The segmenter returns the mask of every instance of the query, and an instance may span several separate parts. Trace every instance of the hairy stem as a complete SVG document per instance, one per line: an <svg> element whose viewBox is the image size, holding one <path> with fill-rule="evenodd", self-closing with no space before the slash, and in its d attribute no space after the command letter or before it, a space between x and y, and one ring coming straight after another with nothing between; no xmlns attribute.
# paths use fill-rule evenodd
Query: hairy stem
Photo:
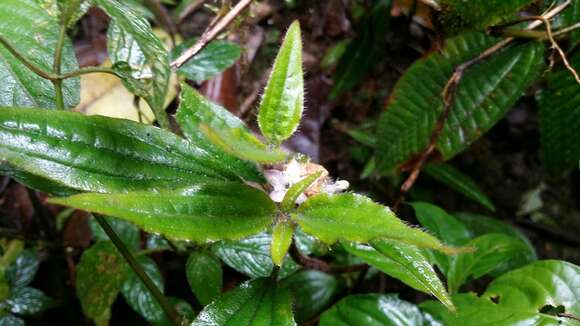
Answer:
<svg viewBox="0 0 580 326"><path fill-rule="evenodd" d="M128 264L155 298L158 302L171 322L175 325L180 325L180 318L177 312L171 304L167 301L165 297L146 273L141 266L136 260L133 255L118 236L104 217L96 214L93 214L96 220L114 244Z"/></svg>

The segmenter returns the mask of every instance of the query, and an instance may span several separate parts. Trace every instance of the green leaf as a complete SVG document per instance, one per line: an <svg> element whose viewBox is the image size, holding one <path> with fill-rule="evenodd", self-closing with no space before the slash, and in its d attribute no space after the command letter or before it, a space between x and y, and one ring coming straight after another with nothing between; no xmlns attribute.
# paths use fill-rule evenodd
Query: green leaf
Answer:
<svg viewBox="0 0 580 326"><path fill-rule="evenodd" d="M400 220L396 216L389 208L378 204L366 197L355 194L346 194L334 195L320 194L310 198L300 206L298 213L292 216L305 232L315 236L327 243L331 244L340 240L345 240L357 242L366 242L377 239L390 239L424 248L436 249L442 252L451 254L460 249L446 247L436 238L416 228L410 227Z"/></svg>
<svg viewBox="0 0 580 326"><path fill-rule="evenodd" d="M270 235L266 233L262 233L237 241L223 241L216 243L212 246L212 251L227 265L241 273L252 278L265 277L270 276L274 265L271 257L270 248L272 239ZM287 258L281 269L279 276L282 278L294 272L299 267L292 261Z"/></svg>
<svg viewBox="0 0 580 326"><path fill-rule="evenodd" d="M108 217L104 217L115 232L121 239L129 249L135 251L139 249L140 245L140 233L138 228L133 224L126 221L115 218ZM110 239L103 229L94 218L90 218L89 224L94 240L99 241L109 241Z"/></svg>
<svg viewBox="0 0 580 326"><path fill-rule="evenodd" d="M503 234L495 234L491 233L478 237L467 243L467 246L477 248L477 251L452 257L448 274L448 282L449 292L454 293L458 292L461 286L466 283L470 276L475 280L493 271L499 266L511 262L514 268L523 266L535 260L535 256L530 253L525 243L517 238ZM518 262L519 266L513 264L514 260Z"/></svg>
<svg viewBox="0 0 580 326"><path fill-rule="evenodd" d="M31 315L36 314L48 308L54 304L53 300L47 296L41 291L37 289L28 287L22 287L18 288L14 288L9 299L6 302L11 312L15 314L24 315Z"/></svg>
<svg viewBox="0 0 580 326"><path fill-rule="evenodd" d="M467 198L485 207L491 211L495 211L495 207L491 201L479 187L472 178L466 175L451 165L443 163L444 164L429 164L423 167L423 171L432 178L444 184L450 188L462 194Z"/></svg>
<svg viewBox="0 0 580 326"><path fill-rule="evenodd" d="M84 314L91 319L106 320L110 319L110 308L117 296L125 279L131 272L128 266L118 252L112 242L99 242L84 252L77 267L76 284L76 291L82 307Z"/></svg>
<svg viewBox="0 0 580 326"><path fill-rule="evenodd" d="M580 139L577 135L577 131L580 127L580 97L576 95L580 92L580 87L569 70L562 68L553 72L548 76L546 85L538 95L541 149L542 157L547 169L552 173L560 173L577 166L580 155ZM580 53L576 53L570 60L572 65L576 70L580 70Z"/></svg>
<svg viewBox="0 0 580 326"><path fill-rule="evenodd" d="M294 299L294 312L297 322L301 323L309 320L313 318L329 305L333 302L334 298L344 290L345 286L341 280L334 276L315 270L302 270L281 281L281 286L289 289Z"/></svg>
<svg viewBox="0 0 580 326"><path fill-rule="evenodd" d="M59 33L59 23L57 18L52 16L34 0L1 0L0 5L0 37L6 41L19 53L30 62L45 72L52 72L56 47ZM5 46L0 42L0 92L0 106L10 106L56 108L56 98L54 86L50 81L35 74L11 54ZM73 108L80 102L80 79L76 77L62 81L65 108ZM62 69L64 73L78 69L78 65L71 41L65 38L62 56Z"/></svg>
<svg viewBox="0 0 580 326"><path fill-rule="evenodd" d="M188 282L193 292L200 303L205 306L220 296L223 285L222 267L220 261L211 254L202 252L193 252L189 257L186 264L186 274Z"/></svg>
<svg viewBox="0 0 580 326"><path fill-rule="evenodd" d="M492 38L480 33L469 33L447 40L442 52L436 52L414 63L397 83L392 93L390 103L386 111L382 113L378 126L377 139L378 166L383 171L389 171L400 166L414 156L419 154L428 146L432 132L443 109L442 92L456 66L476 57L482 52L496 43L498 39ZM511 45L468 69L465 73L455 93L455 99L450 109L441 134L435 146L445 160L452 158L481 136L502 118L523 93L535 80L542 68L544 47L541 43L533 42Z"/></svg>
<svg viewBox="0 0 580 326"><path fill-rule="evenodd" d="M15 316L11 315L6 315L4 316L0 316L0 325L5 326L26 326L25 321Z"/></svg>
<svg viewBox="0 0 580 326"><path fill-rule="evenodd" d="M294 133L298 126L302 115L304 102L304 85L302 65L302 43L300 26L297 20L290 27L287 32L283 43L278 53L259 108L258 121L259 127L263 134L271 143L278 144L288 138Z"/></svg>
<svg viewBox="0 0 580 326"><path fill-rule="evenodd" d="M300 195L304 193L322 174L322 171L309 175L293 185L289 188L284 197L281 203L280 208L285 212L290 212L296 205L296 201Z"/></svg>
<svg viewBox="0 0 580 326"><path fill-rule="evenodd" d="M266 228L271 223L275 209L275 205L265 193L260 190L238 183L213 183L174 191L150 192L134 192L123 194L108 194L88 193L62 198L52 198L50 202L120 218L136 224L147 232L162 234L172 239L202 242L224 239L237 239L257 233Z"/></svg>
<svg viewBox="0 0 580 326"><path fill-rule="evenodd" d="M55 0L57 1L60 13L59 12L60 23L65 25L69 28L73 27L81 18L85 15L92 5L92 0Z"/></svg>
<svg viewBox="0 0 580 326"><path fill-rule="evenodd" d="M282 266L285 257L292 242L292 238L294 231L294 226L288 221L281 221L274 226L272 233L271 253L272 259L274 264L278 266Z"/></svg>
<svg viewBox="0 0 580 326"><path fill-rule="evenodd" d="M525 6L531 4L535 0L472 0L468 1L458 0L440 0L441 11L439 19L445 30L450 33L455 33L470 30L482 30L490 26L498 24L505 21L509 18L516 18L516 13Z"/></svg>
<svg viewBox="0 0 580 326"><path fill-rule="evenodd" d="M578 325L578 321L562 316L556 316L542 312L547 308L551 306L555 308L562 306L564 313L576 316L580 315L580 287L576 286L580 283L580 267L564 261L547 260L534 263L503 275L491 283L481 298L473 294L453 296L458 308L457 313L449 313L441 309L440 305L434 302L423 303L421 307L436 316L441 318L445 325L481 326L483 321L489 325L505 326L516 325Z"/></svg>
<svg viewBox="0 0 580 326"><path fill-rule="evenodd" d="M234 166L229 166L210 154L169 132L153 127L125 120L96 116L84 116L78 113L15 108L0 108L0 159L5 161L18 170L76 190L98 192L123 192L135 190L155 190L188 186L211 180L239 180Z"/></svg>
<svg viewBox="0 0 580 326"><path fill-rule="evenodd" d="M155 298L141 280L135 272L129 272L121 288L121 293L130 307L149 322L157 322L162 320L165 316L164 312ZM164 285L163 278L155 262L150 258L146 256L140 256L136 258L143 269L159 290L163 293L164 291Z"/></svg>
<svg viewBox="0 0 580 326"><path fill-rule="evenodd" d="M559 15L552 21L552 28L557 29L561 28L568 27L579 22L580 20L580 2L576 1L572 1L568 7ZM569 38L570 42L569 46L571 49L577 46L580 42L580 30L576 29L569 34ZM554 4L560 4L564 2L564 0L557 0Z"/></svg>
<svg viewBox="0 0 580 326"><path fill-rule="evenodd" d="M229 166L235 167L241 177L247 180L262 183L266 182L255 163L247 162L237 157L241 156L244 160L248 155L271 156L271 152L265 150L266 146L255 137L243 122L224 108L208 100L188 85L182 83L181 88L180 103L176 118L184 134L190 141L203 148ZM233 137L233 129L238 129L239 138L236 144L229 144L237 140L232 139L220 140L221 134L217 136L219 141L227 143L221 146L213 144L214 139L210 137L202 130L201 125L206 125L216 130L223 130L224 138ZM238 145L243 146L244 150L249 149L250 152L244 152L240 149L235 149ZM284 159L287 154L283 154Z"/></svg>
<svg viewBox="0 0 580 326"><path fill-rule="evenodd" d="M207 46L177 70L177 74L196 82L208 80L216 76L234 64L238 60L241 55L242 51L241 47L235 43L223 40L218 40L209 43ZM173 48L169 56L173 60L180 56L184 51L194 45L198 39L194 38L186 41Z"/></svg>
<svg viewBox="0 0 580 326"><path fill-rule="evenodd" d="M417 326L432 325L430 316L426 316L418 307L413 304L398 298L398 295L394 294L381 295L377 294L366 294L362 295L354 295L348 296L340 301L330 309L323 313L320 320L320 326L364 325L373 326L396 326L400 325L411 326Z"/></svg>
<svg viewBox="0 0 580 326"><path fill-rule="evenodd" d="M134 71L143 72L144 67L133 64L142 62L134 58L131 53L141 52L144 58L144 63L150 72L146 80L142 80L148 92L145 99L154 112L161 126L168 128L169 124L164 107L164 103L169 84L170 70L168 54L162 43L153 33L147 20L131 7L125 3L113 0L94 0L95 4L107 13L112 19L112 28L115 28L116 33L109 33L109 37L119 37L108 40L109 48L113 54L112 58L122 61L113 61L114 64L118 62L127 62ZM130 83L125 82L125 86L131 87ZM138 74L142 79L146 74ZM131 46L126 49L126 45Z"/></svg>
<svg viewBox="0 0 580 326"><path fill-rule="evenodd" d="M372 8L366 17L364 17L357 31L357 35L348 45L337 66L334 76L334 83L330 95L331 98L335 98L360 83L380 56L384 48L385 35L389 29L390 15L392 4L392 0L379 0Z"/></svg>
<svg viewBox="0 0 580 326"><path fill-rule="evenodd" d="M38 270L39 266L39 261L38 252L35 250L23 250L18 256L14 262L7 267L6 272L6 279L11 288L21 288L26 286L30 284L33 280Z"/></svg>
<svg viewBox="0 0 580 326"><path fill-rule="evenodd" d="M191 306L191 305L184 300L179 298L167 297L169 303L174 306L178 314L188 322L194 320L196 313ZM156 326L173 326L175 325L172 321L171 322L165 314L163 318L160 322L152 323Z"/></svg>
<svg viewBox="0 0 580 326"><path fill-rule="evenodd" d="M433 295L446 305L449 309L453 309L453 304L445 288L427 259L419 249L413 246L399 243L391 240L380 240L371 242L372 247L366 245L343 242L343 247L350 253L362 259L367 263L379 269L385 273L397 279L419 291Z"/></svg>
<svg viewBox="0 0 580 326"><path fill-rule="evenodd" d="M191 325L196 326L214 325L212 326L231 325L280 326L285 326L296 325L292 313L292 305L290 295L288 290L283 288L278 288L276 282L270 279L256 279L242 284L237 288L226 293L221 298L207 306L203 309Z"/></svg>

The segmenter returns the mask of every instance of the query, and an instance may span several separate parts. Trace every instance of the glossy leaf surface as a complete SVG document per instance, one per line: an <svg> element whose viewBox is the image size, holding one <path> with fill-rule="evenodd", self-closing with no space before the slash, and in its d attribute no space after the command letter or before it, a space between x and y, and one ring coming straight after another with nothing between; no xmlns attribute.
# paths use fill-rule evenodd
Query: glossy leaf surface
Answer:
<svg viewBox="0 0 580 326"><path fill-rule="evenodd" d="M125 3L113 0L94 0L95 4L107 13L112 19L116 33L112 33L108 35L117 37L108 40L113 57L122 61L113 62L114 64L122 62L129 64L132 70L143 72L144 68L140 65L135 66L135 63L142 63L141 59L131 55L140 51L144 58L144 62L149 70L146 74L139 74L141 78L147 77L143 84L147 91L145 99L154 111L159 122L163 127L168 125L167 118L164 109L164 103L169 83L170 71L168 54L162 43L153 33L147 20ZM131 88L132 81L124 80L127 87ZM138 53L137 57L142 56Z"/></svg>
<svg viewBox="0 0 580 326"><path fill-rule="evenodd" d="M0 37L4 39L30 62L45 72L51 72L53 68L55 50L58 40L59 26L57 17L52 16L34 0L2 0L0 4ZM4 45L0 43L0 92L0 106L11 106L56 108L55 89L51 82L35 74L11 54ZM75 107L80 99L80 82L78 77L63 81L63 96L65 107L70 108ZM78 65L71 41L66 37L63 49L62 62L62 71L66 72L78 69Z"/></svg>
<svg viewBox="0 0 580 326"><path fill-rule="evenodd" d="M255 137L243 122L224 108L208 100L189 86L182 84L182 90L180 100L180 104L176 118L185 136L192 142L212 153L221 160L229 165L237 167L238 175L247 180L261 182L265 181L254 163L246 162L242 160L265 161L271 160L275 161L284 159L287 155L280 151L271 151L267 149L265 144Z"/></svg>
<svg viewBox="0 0 580 326"><path fill-rule="evenodd" d="M258 121L259 127L263 134L271 143L279 144L293 134L298 126L301 118L304 104L304 84L302 64L302 45L301 32L299 23L296 20L290 27L287 32L283 43L278 53L259 108Z"/></svg>
<svg viewBox="0 0 580 326"><path fill-rule="evenodd" d="M272 234L271 253L272 259L274 264L278 266L282 266L285 257L291 244L294 231L294 227L287 221L283 221L276 224L273 229Z"/></svg>
<svg viewBox="0 0 580 326"><path fill-rule="evenodd" d="M192 185L210 180L238 180L234 167L220 161L202 149L194 146L171 133L157 128L124 120L95 116L87 117L77 113L65 112L49 112L45 110L12 108L0 108L0 158L19 170L75 190L98 192L124 192L134 190L154 190Z"/></svg>
<svg viewBox="0 0 580 326"><path fill-rule="evenodd" d="M164 312L155 298L134 271L130 271L122 285L121 292L129 306L145 319L149 322L155 322L163 320L165 316ZM145 272L161 292L162 294L164 291L164 286L163 277L156 264L152 259L146 256L141 256L136 258L138 263L140 264Z"/></svg>
<svg viewBox="0 0 580 326"><path fill-rule="evenodd" d="M6 269L5 274L6 280L11 288L20 288L29 285L33 280L39 268L39 258L37 250L23 250L17 257Z"/></svg>
<svg viewBox="0 0 580 326"><path fill-rule="evenodd" d="M477 279L491 272L501 265L511 262L513 267L520 267L529 263L536 259L534 255L530 253L525 243L517 238L503 234L497 234L491 233L476 238L466 244L467 246L476 248L478 251L462 254L451 258L447 279L449 290L452 294L458 292L461 286L471 277ZM515 265L514 261L518 262L520 266Z"/></svg>
<svg viewBox="0 0 580 326"><path fill-rule="evenodd" d="M232 42L221 40L211 42L196 55L177 70L178 74L186 78L197 82L201 82L213 78L234 64L241 55L242 51L239 45ZM187 49L197 42L196 38L185 41L178 45L172 50L170 55L172 60L178 57Z"/></svg>
<svg viewBox="0 0 580 326"><path fill-rule="evenodd" d="M123 194L107 194L89 193L74 195L70 197L52 199L51 202L101 214L117 217L134 223L148 232L162 234L173 239L203 242L224 239L237 239L257 233L264 229L271 221L275 209L275 205L264 192L238 183L214 183L175 191L151 192L134 192Z"/></svg>
<svg viewBox="0 0 580 326"><path fill-rule="evenodd" d="M112 242L99 242L84 252L77 267L76 284L76 292L81 304L83 311L87 317L96 320L108 320L110 317L110 308L117 296L125 279L131 272L129 267L117 251Z"/></svg>
<svg viewBox="0 0 580 326"><path fill-rule="evenodd" d="M400 242L450 253L454 252L453 248L446 247L436 238L418 229L409 226L399 219L388 207L375 203L367 197L355 194L347 194L333 195L321 194L309 198L306 202L301 205L297 213L293 217L305 232L315 236L327 243L333 243L339 240L345 240L359 242L366 242L380 238L395 240Z"/></svg>
<svg viewBox="0 0 580 326"><path fill-rule="evenodd" d="M380 118L377 134L377 145L378 165L381 171L388 171L398 167L425 149L429 143L431 134L443 109L442 92L456 66L475 57L498 41L481 33L467 33L448 40L441 52L436 52L414 63L406 72L396 85L387 108ZM446 161L464 149L486 132L508 111L529 85L534 82L543 65L543 45L539 43L527 43L510 46L469 68L465 73L455 93L455 99L451 107L442 132L437 141L436 147Z"/></svg>
<svg viewBox="0 0 580 326"><path fill-rule="evenodd" d="M449 325L481 326L483 321L489 325L507 326L512 325L578 325L578 321L562 316L555 316L543 312L546 306L563 307L564 313L578 316L580 312L579 300L580 296L580 289L577 285L580 281L580 267L567 262L549 260L537 262L510 272L493 281L481 297L471 294L453 296L458 308L457 314L447 313L439 304L432 302L423 304L422 308ZM496 302L492 301L493 297Z"/></svg>
<svg viewBox="0 0 580 326"><path fill-rule="evenodd" d="M10 298L6 302L11 312L15 314L24 315L34 315L55 304L53 300L47 296L41 291L37 289L29 287L22 287L13 289Z"/></svg>
<svg viewBox="0 0 580 326"><path fill-rule="evenodd" d="M202 305L206 305L220 296L222 287L223 279L221 262L211 254L203 252L193 252L189 257L186 264L186 272L187 280L195 296Z"/></svg>
<svg viewBox="0 0 580 326"><path fill-rule="evenodd" d="M444 184L450 188L460 193L469 199L482 205L491 211L495 211L495 206L472 178L466 175L451 165L443 163L444 164L431 164L424 166L423 171L432 178Z"/></svg>
<svg viewBox="0 0 580 326"><path fill-rule="evenodd" d="M120 219L108 217L104 217L115 232L130 250L138 250L140 243L140 231L134 224ZM89 224L94 240L99 241L110 241L109 237L95 219L91 217Z"/></svg>
<svg viewBox="0 0 580 326"><path fill-rule="evenodd" d="M438 277L437 274L427 259L419 249L413 246L402 244L387 240L373 241L371 246L367 245L343 242L343 246L349 253L358 257L370 265L399 280L411 287L419 291L430 294L436 297L451 309L453 309L453 304L443 284Z"/></svg>
<svg viewBox="0 0 580 326"><path fill-rule="evenodd" d="M345 298L340 301L330 309L322 314L319 326L340 326L357 325L380 326L418 326L431 325L431 320L430 316L426 316L418 307L406 301L399 299L396 294L379 295L377 294L368 294L364 295L352 295Z"/></svg>
<svg viewBox="0 0 580 326"><path fill-rule="evenodd" d="M276 282L270 279L256 279L242 284L238 287L224 294L221 298L207 306L203 309L191 325L194 326L216 325L214 326L231 325L280 326L287 326L296 325L292 312L292 305L290 295L288 290L283 288L278 288Z"/></svg>

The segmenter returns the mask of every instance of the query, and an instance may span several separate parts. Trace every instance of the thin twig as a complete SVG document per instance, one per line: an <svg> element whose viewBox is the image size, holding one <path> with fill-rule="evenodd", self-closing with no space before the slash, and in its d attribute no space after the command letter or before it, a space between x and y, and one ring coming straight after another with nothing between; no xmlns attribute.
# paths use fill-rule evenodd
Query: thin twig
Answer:
<svg viewBox="0 0 580 326"><path fill-rule="evenodd" d="M205 0L194 0L179 14L178 18L178 22L180 23L187 17L193 13L202 6Z"/></svg>
<svg viewBox="0 0 580 326"><path fill-rule="evenodd" d="M240 13L251 4L252 0L241 0L218 22L212 27L204 32L197 42L171 63L171 67L174 69L178 69L189 60L198 53L210 42L216 38L222 30L231 24Z"/></svg>

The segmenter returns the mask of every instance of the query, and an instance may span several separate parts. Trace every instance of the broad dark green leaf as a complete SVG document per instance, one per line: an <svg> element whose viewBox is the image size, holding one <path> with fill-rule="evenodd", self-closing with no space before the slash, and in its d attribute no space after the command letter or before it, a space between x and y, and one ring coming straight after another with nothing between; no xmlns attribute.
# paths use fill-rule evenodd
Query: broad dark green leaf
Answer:
<svg viewBox="0 0 580 326"><path fill-rule="evenodd" d="M115 232L121 239L130 250L135 250L139 249L140 241L140 233L138 228L133 224L126 221L115 218L108 217L104 217ZM90 218L89 224L94 240L99 241L108 241L110 240L108 236L102 228L94 218Z"/></svg>
<svg viewBox="0 0 580 326"><path fill-rule="evenodd" d="M548 76L546 86L538 93L539 109L540 136L543 159L547 169L552 173L556 173L568 170L577 165L580 154L580 139L577 132L580 128L580 87L569 70L562 68L553 72ZM580 70L580 53L576 53L571 59L571 64L576 70Z"/></svg>
<svg viewBox="0 0 580 326"><path fill-rule="evenodd" d="M223 284L223 280L221 262L211 254L203 252L194 252L189 257L186 264L186 274L188 282L194 294L200 303L205 306L220 296Z"/></svg>
<svg viewBox="0 0 580 326"><path fill-rule="evenodd" d="M194 326L219 326L232 325L275 326L287 326L296 325L292 312L292 305L289 290L284 288L279 288L274 280L262 278L246 282L235 289L228 292L219 299L204 308L191 325Z"/></svg>
<svg viewBox="0 0 580 326"><path fill-rule="evenodd" d="M580 315L580 286L580 267L564 261L547 260L537 262L510 272L493 281L482 296L478 297L474 294L468 294L453 296L458 308L457 313L448 313L438 303L432 302L425 303L420 306L440 319L447 325L481 326L483 321L488 325L506 326L517 325L578 325L578 321L562 316L557 316L545 313L545 309L551 306L555 308L562 306L564 313L576 316Z"/></svg>
<svg viewBox="0 0 580 326"><path fill-rule="evenodd" d="M59 29L58 19L52 16L34 0L1 0L0 5L0 37L7 42L19 53L37 67L46 72L52 72L56 45L58 41ZM0 106L10 106L56 108L55 91L51 82L36 75L10 53L6 47L0 42L0 91ZM72 78L63 81L63 93L65 107L70 108L74 107L80 102L80 78ZM62 70L66 72L78 69L78 64L71 43L67 36L65 40L63 51Z"/></svg>
<svg viewBox="0 0 580 326"><path fill-rule="evenodd" d="M19 288L24 287L30 284L33 280L39 267L39 261L38 252L35 250L23 250L18 256L14 262L7 267L5 272L6 280L11 288Z"/></svg>
<svg viewBox="0 0 580 326"><path fill-rule="evenodd" d="M344 326L355 325L378 326L414 326L435 325L437 324L431 324L432 318L424 313L415 305L406 301L399 299L396 294L378 295L380 294L367 294L363 295L352 295L345 298L340 301L330 309L322 314L319 326Z"/></svg>
<svg viewBox="0 0 580 326"><path fill-rule="evenodd" d="M230 155L218 146L214 145L200 127L201 124L205 124L217 130L224 130L237 128L243 130L243 134L247 136L249 144L245 146L251 146L257 142L261 148L265 147L252 135L243 122L224 108L208 100L188 85L182 83L181 87L180 102L176 118L184 134L191 142L213 154L217 158L229 166L235 167L238 175L246 180L264 183L265 180L255 163L248 162L240 159L235 155Z"/></svg>
<svg viewBox="0 0 580 326"><path fill-rule="evenodd" d="M302 64L302 42L300 26L297 20L290 27L287 32L283 43L278 53L267 85L259 108L258 121L260 129L269 142L279 144L293 134L298 127L302 114L304 103L304 84Z"/></svg>
<svg viewBox="0 0 580 326"><path fill-rule="evenodd" d="M517 18L516 13L525 6L535 1L533 0L472 0L468 1L460 0L439 0L441 8L439 19L447 32L454 33L470 30L482 30L488 27L502 22L509 18Z"/></svg>
<svg viewBox="0 0 580 326"><path fill-rule="evenodd" d="M285 257L291 244L294 231L294 226L288 221L279 221L274 227L272 231L271 255L273 263L277 266L282 266Z"/></svg>
<svg viewBox="0 0 580 326"><path fill-rule="evenodd" d="M121 292L129 306L149 322L157 322L162 321L165 316L164 312L155 298L143 283L136 273L130 271L122 285ZM136 257L138 262L149 277L161 292L164 293L164 285L163 278L155 262L150 258L146 256Z"/></svg>
<svg viewBox="0 0 580 326"><path fill-rule="evenodd" d="M339 240L345 240L357 242L366 242L377 239L390 239L424 248L428 248L451 254L458 250L444 245L435 237L416 228L409 226L399 219L388 207L375 203L367 197L355 194L346 194L334 195L320 194L310 198L299 207L298 213L292 216L305 232L315 236L325 242L331 244Z"/></svg>
<svg viewBox="0 0 580 326"><path fill-rule="evenodd" d="M553 22L553 28L561 28L568 27L579 22L580 22L580 1L572 1L568 8L558 16ZM570 48L574 48L576 46L580 43L580 30L576 29L569 34L570 44L569 43ZM555 4L560 4L564 2L564 0L557 0Z"/></svg>
<svg viewBox="0 0 580 326"><path fill-rule="evenodd" d="M536 259L532 252L530 253L525 243L518 238L503 234L491 233L476 238L466 244L467 246L477 248L476 252L462 254L451 258L450 263L449 270L447 274L448 287L450 293L457 293L462 285L466 283L470 277L477 279L493 271L499 266L503 265L510 262L514 268L520 267L529 263ZM518 266L513 262L518 262Z"/></svg>
<svg viewBox="0 0 580 326"><path fill-rule="evenodd" d="M171 297L167 297L169 303L173 305L180 316L185 320L183 324L189 324L185 322L190 322L194 320L196 313L193 309L189 303L182 299L178 298ZM174 323L170 321L166 315L164 315L163 321L152 323L156 326L174 326Z"/></svg>
<svg viewBox="0 0 580 326"><path fill-rule="evenodd" d="M333 299L345 289L344 282L336 277L316 270L302 270L281 281L281 286L289 288L294 300L294 315L297 322L304 322L311 319L332 303Z"/></svg>
<svg viewBox="0 0 580 326"><path fill-rule="evenodd" d="M84 251L76 270L76 290L77 296L80 301L84 314L91 319L105 321L110 318L110 308L118 294L124 281L131 271L129 267L117 251L112 242L103 242L97 243L86 251Z"/></svg>
<svg viewBox="0 0 580 326"><path fill-rule="evenodd" d="M0 108L0 160L4 160L14 168L75 190L98 192L124 192L134 190L155 190L188 186L211 180L239 180L235 167L228 165L204 150L191 144L171 133L157 128L125 120L96 116L87 117L78 113L66 112L50 112L38 109Z"/></svg>
<svg viewBox="0 0 580 326"><path fill-rule="evenodd" d="M183 65L176 71L180 75L196 82L201 82L213 78L234 64L241 55L242 49L235 43L222 40L218 40L209 43L206 47ZM178 45L171 51L170 56L172 60L177 58L187 49L197 42L197 37L186 41Z"/></svg>
<svg viewBox="0 0 580 326"><path fill-rule="evenodd" d="M401 244L388 240L372 241L372 247L367 245L343 242L343 247L350 253L360 258L370 265L379 269L386 274L398 279L409 286L419 291L433 295L451 309L453 309L453 304L443 284L438 277L437 274L427 259L419 249L413 246Z"/></svg>
<svg viewBox="0 0 580 326"><path fill-rule="evenodd" d="M29 287L13 288L10 298L6 302L11 312L20 315L31 315L36 314L54 305L54 301L43 293L43 292L37 289Z"/></svg>
<svg viewBox="0 0 580 326"><path fill-rule="evenodd" d="M237 241L223 241L216 243L212 246L212 251L227 265L241 273L252 278L265 277L270 276L274 265L270 254L271 236L267 233L262 233ZM281 269L279 276L282 278L294 272L299 267L290 259L286 259Z"/></svg>
<svg viewBox="0 0 580 326"><path fill-rule="evenodd" d="M110 194L88 193L74 195L69 197L50 199L51 202L101 214L120 218L136 224L147 232L162 234L172 239L202 242L224 239L237 239L257 233L264 229L271 223L275 209L275 205L265 193L260 190L238 183L212 183L175 191L147 192L133 192L122 194Z"/></svg>
<svg viewBox="0 0 580 326"><path fill-rule="evenodd" d="M148 89L148 94L145 99L153 110L161 126L168 127L169 123L164 108L164 103L169 84L170 70L168 54L162 43L153 33L147 20L126 3L114 0L93 0L95 4L106 12L112 19L112 25L117 33L109 33L109 36L119 37L108 40L110 50L113 54L112 57L120 60L112 63L126 62L137 72L144 72L144 67L131 65L142 61L136 60L130 53L141 52L148 71L143 74L139 73L138 77L143 79L144 86ZM125 85L131 88L130 82ZM129 49L125 47L129 43Z"/></svg>
<svg viewBox="0 0 580 326"><path fill-rule="evenodd" d="M400 166L411 158L424 150L429 143L431 134L443 109L442 92L456 66L475 57L499 40L480 33L469 33L447 40L442 52L436 52L414 63L398 82L392 94L387 110L381 115L378 127L377 148L378 166L381 171L389 171ZM463 150L482 135L502 118L523 93L535 80L543 65L543 44L535 42L513 44L470 68L466 71L455 93L455 99L436 145L443 158L448 160Z"/></svg>
<svg viewBox="0 0 580 326"><path fill-rule="evenodd" d="M25 321L15 316L11 315L5 315L0 317L0 325L5 326L26 326Z"/></svg>
<svg viewBox="0 0 580 326"><path fill-rule="evenodd" d="M355 86L365 77L372 66L380 56L385 46L385 36L389 26L392 0L381 0L376 2L366 17L364 17L360 25L357 29L357 35L348 45L337 66L334 76L334 84L330 94L331 98L334 98Z"/></svg>
<svg viewBox="0 0 580 326"><path fill-rule="evenodd" d="M492 211L495 211L495 206L483 191L479 187L472 178L464 174L450 164L442 163L444 164L431 164L424 166L423 171L432 178L444 184L450 188L462 194L467 198L482 205Z"/></svg>

